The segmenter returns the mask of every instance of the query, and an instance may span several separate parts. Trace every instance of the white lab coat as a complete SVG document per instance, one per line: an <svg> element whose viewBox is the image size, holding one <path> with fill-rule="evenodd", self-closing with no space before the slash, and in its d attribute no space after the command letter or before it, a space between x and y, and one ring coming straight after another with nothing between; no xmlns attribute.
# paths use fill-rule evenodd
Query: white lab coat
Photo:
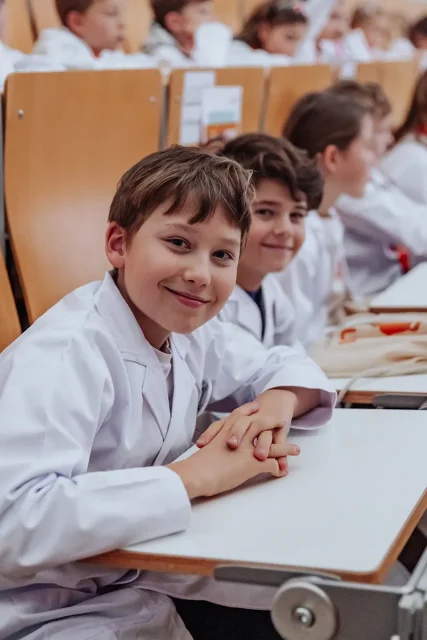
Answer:
<svg viewBox="0 0 427 640"><path fill-rule="evenodd" d="M264 312L264 334L263 332L261 312L257 304L240 286L236 286L232 294L218 317L224 322L231 322L251 334L268 349L278 345L285 345L299 347L296 337L295 314L293 306L274 275L268 274L262 284L262 293Z"/></svg>
<svg viewBox="0 0 427 640"><path fill-rule="evenodd" d="M374 60L377 56L375 52L370 48L365 35L361 29L354 29L345 35L343 39L343 57L346 61L367 62Z"/></svg>
<svg viewBox="0 0 427 640"><path fill-rule="evenodd" d="M227 65L230 44L232 40L232 30L224 24L215 22L202 25L197 29L195 36L195 45L191 55L186 55L180 48L174 36L158 23L153 21L148 39L141 50L148 55L153 57L158 65L174 68L181 68L203 66L210 66L219 67Z"/></svg>
<svg viewBox="0 0 427 640"><path fill-rule="evenodd" d="M7 76L15 72L19 72L36 71L40 72L53 71L63 71L62 66L51 61L46 57L41 55L26 55L20 51L9 48L0 41L0 91L3 90Z"/></svg>
<svg viewBox="0 0 427 640"><path fill-rule="evenodd" d="M228 66L261 66L267 68L277 66L286 66L295 63L295 59L288 56L276 54L271 54L262 49L254 49L241 40L236 39L231 42L228 50L227 63Z"/></svg>
<svg viewBox="0 0 427 640"><path fill-rule="evenodd" d="M127 69L148 68L156 66L155 60L143 54L126 54L121 51L103 51L99 57L95 56L89 46L82 40L65 27L43 30L33 49L33 53L41 56L45 56L53 62L62 66L66 69L83 70Z"/></svg>
<svg viewBox="0 0 427 640"><path fill-rule="evenodd" d="M359 199L348 196L341 196L334 205L345 228L344 240L346 259L350 274L350 287L352 295L356 297L373 295L387 288L403 274L395 247L401 245L405 246L413 256L419 259L427 258L427 204L422 205L411 199L377 169L372 171L371 178L365 190L364 197ZM418 183L423 183L420 177L423 173L417 172Z"/></svg>
<svg viewBox="0 0 427 640"><path fill-rule="evenodd" d="M387 155L383 160L381 164L381 170L398 188L410 198L416 202L427 205L427 140L424 136L418 138L411 133L398 143Z"/></svg>
<svg viewBox="0 0 427 640"><path fill-rule="evenodd" d="M22 52L10 48L0 41L0 91L2 91L4 86L5 81L8 75L14 72L16 64L25 56Z"/></svg>
<svg viewBox="0 0 427 640"><path fill-rule="evenodd" d="M125 571L75 561L101 552L184 530L192 514L189 499L179 476L165 467L191 446L197 414L210 402L237 395L244 401L270 387L294 385L321 390L321 406L294 423L302 428L316 427L329 419L336 397L323 373L304 355L285 347L268 350L237 327L214 320L192 334L171 336L174 390L170 409L166 378L159 361L108 273L103 282L83 286L52 308L0 356L0 450L3 456L0 466L0 640L23 635L33 640L87 640L96 636L100 640L134 640L136 636L154 640L191 640L163 592L188 597L219 600L228 605L256 607L269 605L270 590L217 585L211 580Z"/></svg>
<svg viewBox="0 0 427 640"><path fill-rule="evenodd" d="M302 247L290 265L280 274L276 276L294 307L296 322L296 337L306 349L315 342L323 338L328 324L328 318L334 296L344 296L348 286L348 273L345 261L344 244L344 230L339 218L335 211L331 209L329 218L323 218L314 211L310 212L306 222L306 237Z"/></svg>

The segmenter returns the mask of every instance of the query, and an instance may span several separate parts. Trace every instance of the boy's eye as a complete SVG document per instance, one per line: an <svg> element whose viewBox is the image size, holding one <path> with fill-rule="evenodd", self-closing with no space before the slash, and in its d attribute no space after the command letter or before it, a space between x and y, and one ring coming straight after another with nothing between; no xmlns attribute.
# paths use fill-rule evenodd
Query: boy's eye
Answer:
<svg viewBox="0 0 427 640"><path fill-rule="evenodd" d="M256 210L256 214L263 217L271 217L275 214L274 213L271 209L261 208L263 209L258 209Z"/></svg>
<svg viewBox="0 0 427 640"><path fill-rule="evenodd" d="M301 221L306 217L305 213L299 211L297 212L292 212L291 215L291 219L296 222L300 222Z"/></svg>
<svg viewBox="0 0 427 640"><path fill-rule="evenodd" d="M234 260L234 255L227 251L226 251L219 250L213 253L214 257L217 258L222 261L233 260Z"/></svg>
<svg viewBox="0 0 427 640"><path fill-rule="evenodd" d="M181 238L171 238L166 241L173 246L181 249L184 248L189 248L189 243L185 240Z"/></svg>

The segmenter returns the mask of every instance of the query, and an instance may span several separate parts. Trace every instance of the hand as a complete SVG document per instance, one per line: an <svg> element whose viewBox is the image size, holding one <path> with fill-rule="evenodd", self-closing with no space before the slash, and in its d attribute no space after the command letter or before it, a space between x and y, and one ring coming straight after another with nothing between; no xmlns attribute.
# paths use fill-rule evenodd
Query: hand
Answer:
<svg viewBox="0 0 427 640"><path fill-rule="evenodd" d="M237 449L246 432L250 434L255 445L254 455L260 460L264 460L268 457L278 458L278 447L287 446L287 455L298 455L300 451L298 446L286 444L286 437L290 427L297 399L293 392L281 389L272 389L261 394L256 401L246 404L235 410L226 418L212 424L198 440L195 445L202 447L208 444L223 430L228 431L229 435L227 439L228 446L233 449ZM280 468L287 471L287 459L279 461Z"/></svg>
<svg viewBox="0 0 427 640"><path fill-rule="evenodd" d="M213 496L234 489L249 480L261 474L267 474L273 477L282 477L286 475L285 471L281 470L277 458L271 458L261 461L255 458L253 454L254 449L253 442L249 433L243 437L237 450L231 450L227 444L227 432L222 429L210 443L187 459L170 464L169 468L179 475L186 489L190 499ZM286 454L286 448L281 445L277 445L277 453L283 458Z"/></svg>

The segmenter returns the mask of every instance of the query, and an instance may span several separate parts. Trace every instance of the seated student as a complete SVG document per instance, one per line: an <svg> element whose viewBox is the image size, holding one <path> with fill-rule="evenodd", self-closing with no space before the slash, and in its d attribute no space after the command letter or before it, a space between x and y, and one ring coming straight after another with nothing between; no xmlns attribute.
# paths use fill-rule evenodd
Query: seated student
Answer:
<svg viewBox="0 0 427 640"><path fill-rule="evenodd" d="M390 25L388 14L374 3L368 3L357 8L354 13L351 22L351 30L344 38L344 57L347 59L362 62L368 62L375 59L380 59L385 57L385 50L387 46Z"/></svg>
<svg viewBox="0 0 427 640"><path fill-rule="evenodd" d="M344 194L338 199L335 206L345 229L344 239L347 263L351 277L351 291L354 296L369 296L384 290L402 275L404 265L397 247L405 247L413 257L424 258L427 254L427 205L421 205L404 193L396 182L388 179L381 164L372 169L371 175L362 198L354 198ZM349 81L337 83L329 91L350 97L359 102L374 119L374 150L378 164L393 140L392 129L391 104L379 85L372 83L361 84ZM407 158L406 153L400 160L404 167Z"/></svg>
<svg viewBox="0 0 427 640"><path fill-rule="evenodd" d="M8 75L14 72L21 71L45 71L62 70L61 66L53 64L42 56L38 56L26 55L22 52L11 48L5 45L2 41L6 27L7 17L7 11L6 0L0 0L0 92L3 90L5 81Z"/></svg>
<svg viewBox="0 0 427 640"><path fill-rule="evenodd" d="M142 68L155 66L155 61L142 54L125 54L120 48L124 41L124 0L56 0L56 8L62 24L62 28L53 28L43 31L34 47L33 52L44 56L68 69L102 69L125 68Z"/></svg>
<svg viewBox="0 0 427 640"><path fill-rule="evenodd" d="M159 64L177 67L212 65L223 66L226 62L229 46L232 36L231 29L215 21L213 5L213 0L151 0L151 4L154 15L154 19L148 40L143 47L144 52L155 57Z"/></svg>
<svg viewBox="0 0 427 640"><path fill-rule="evenodd" d="M296 0L271 0L261 4L255 9L246 21L241 31L236 37L231 46L228 60L229 64L254 65L263 65L267 66L288 64L292 62L298 51L307 31L308 21L305 11L304 3Z"/></svg>
<svg viewBox="0 0 427 640"><path fill-rule="evenodd" d="M344 46L343 39L349 30L349 18L344 4L344 0L339 0L330 14L328 19L318 37L317 44L318 59L322 62L330 62L332 63L341 61L344 57Z"/></svg>
<svg viewBox="0 0 427 640"><path fill-rule="evenodd" d="M252 225L237 269L237 285L218 317L238 325L252 334L268 348L282 344L295 345L295 316L293 308L273 274L283 271L299 251L305 238L305 219L309 210L315 209L320 205L323 189L323 181L320 171L304 152L296 148L289 141L262 134L248 134L239 137L225 145L221 154L238 162L246 169L253 171L256 192L252 207Z"/></svg>
<svg viewBox="0 0 427 640"><path fill-rule="evenodd" d="M176 147L153 154L137 163L122 177L111 205L105 251L114 270L102 280L77 289L48 311L0 356L0 495L1 637L60 640L149 638L155 640L192 640L169 597L212 601L230 607L269 607L269 594L260 602L264 590L222 585L219 590L214 580L135 572L76 562L93 555L187 529L191 513L191 500L199 496L212 496L236 487L262 472L274 476L286 475L286 456L300 452L285 439L290 423L308 429L329 420L336 397L323 373L304 355L285 346L266 350L260 342L231 323L221 323L215 318L235 287L239 254L251 222L250 204L253 194L249 173L235 162L194 149ZM199 441L200 451L183 461L173 462L192 445L197 414L223 398L248 401L220 425L216 424ZM229 638L258 638L248 615L246 634L231 627ZM266 638L277 638L265 612Z"/></svg>
<svg viewBox="0 0 427 640"><path fill-rule="evenodd" d="M296 103L283 129L283 135L297 147L306 150L311 158L316 159L325 181L323 198L319 208L308 216L306 224L306 239L299 253L286 270L278 277L286 293L292 301L298 320L298 339L307 347L322 338L328 325L337 323L341 318L341 312L349 290L348 274L344 250L343 227L332 205L343 192L358 198L363 195L374 159L372 148L373 123L372 118L363 107L350 98L325 92L310 93Z"/></svg>
<svg viewBox="0 0 427 640"><path fill-rule="evenodd" d="M403 123L396 132L395 137L396 143L389 153L382 161L381 168L385 175L409 197L419 203L427 205L427 185L424 177L427 171L427 70L418 80L408 112Z"/></svg>

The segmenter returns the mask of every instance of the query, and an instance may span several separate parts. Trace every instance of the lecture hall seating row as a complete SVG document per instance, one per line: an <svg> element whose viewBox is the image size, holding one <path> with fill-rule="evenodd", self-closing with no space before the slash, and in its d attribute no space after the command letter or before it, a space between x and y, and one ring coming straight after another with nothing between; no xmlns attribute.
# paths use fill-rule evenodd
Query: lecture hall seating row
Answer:
<svg viewBox="0 0 427 640"><path fill-rule="evenodd" d="M167 88L159 69L142 70L86 71L81 72L16 74L9 77L4 98L4 127L5 133L4 178L6 213L12 250L30 323L69 291L86 282L100 277L107 266L102 242L109 205L117 182L124 171L144 156L159 149L161 144L168 145L179 142L182 91L185 74L192 71L173 70ZM280 135L282 125L294 102L308 91L324 89L334 81L334 70L326 65L274 68L267 75L262 68L222 68L215 70L217 85L239 85L243 86L242 133L261 130ZM358 76L362 79L381 80L399 111L403 108L402 95L409 96L416 77L416 67L407 62L359 65ZM6 335L0 338L0 349L16 334L8 329ZM17 327L12 313L11 327Z"/></svg>

